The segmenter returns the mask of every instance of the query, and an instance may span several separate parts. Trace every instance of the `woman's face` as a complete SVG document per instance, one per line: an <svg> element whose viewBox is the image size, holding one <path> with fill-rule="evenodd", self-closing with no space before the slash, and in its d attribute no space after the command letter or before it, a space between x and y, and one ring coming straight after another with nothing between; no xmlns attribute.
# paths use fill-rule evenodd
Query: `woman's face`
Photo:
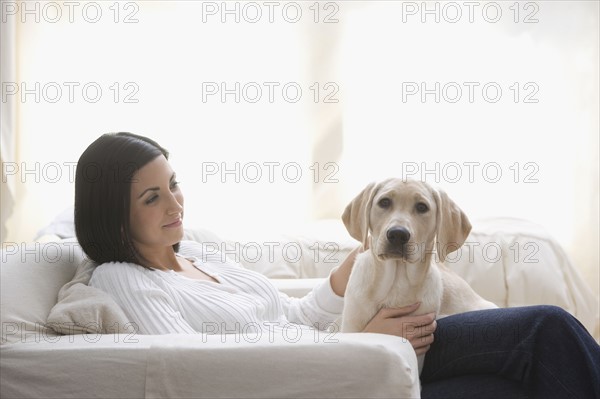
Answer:
<svg viewBox="0 0 600 399"><path fill-rule="evenodd" d="M136 248L143 253L146 250L171 246L179 242L183 236L183 227L182 223L183 211L183 195L175 178L175 174L164 155L160 155L136 172L133 177L131 185L130 226L131 237Z"/></svg>

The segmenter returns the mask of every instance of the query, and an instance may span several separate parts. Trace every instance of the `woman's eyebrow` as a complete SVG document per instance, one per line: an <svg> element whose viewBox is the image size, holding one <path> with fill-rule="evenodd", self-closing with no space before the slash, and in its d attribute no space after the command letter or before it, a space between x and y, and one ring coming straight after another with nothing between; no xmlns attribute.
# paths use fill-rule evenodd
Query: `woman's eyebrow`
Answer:
<svg viewBox="0 0 600 399"><path fill-rule="evenodd" d="M161 189L158 187L150 187L152 188L148 188L141 193L138 197L138 199L142 197L146 192L151 191L158 191Z"/></svg>
<svg viewBox="0 0 600 399"><path fill-rule="evenodd" d="M145 189L138 197L138 199L142 197L146 192L151 191L158 191L161 189L158 187L152 187ZM174 180L175 180L176 175L174 172L171 176L169 181L171 182Z"/></svg>

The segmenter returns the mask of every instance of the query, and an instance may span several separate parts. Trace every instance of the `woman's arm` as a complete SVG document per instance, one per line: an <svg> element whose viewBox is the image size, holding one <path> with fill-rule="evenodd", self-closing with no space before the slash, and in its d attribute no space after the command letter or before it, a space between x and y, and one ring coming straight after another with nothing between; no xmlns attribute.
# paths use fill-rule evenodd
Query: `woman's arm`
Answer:
<svg viewBox="0 0 600 399"><path fill-rule="evenodd" d="M342 264L333 271L330 276L330 283L333 290L335 294L341 297L345 296L346 287L348 283L349 277L357 255L362 252L367 250L360 246L355 248L342 263Z"/></svg>
<svg viewBox="0 0 600 399"><path fill-rule="evenodd" d="M360 246L350 253L340 266L330 272L329 282L325 281L317 286L308 294L302 298L291 298L280 292L280 297L286 317L292 322L302 324L313 326L319 329L325 329L340 316L343 305L343 298L351 271L357 254L362 251Z"/></svg>

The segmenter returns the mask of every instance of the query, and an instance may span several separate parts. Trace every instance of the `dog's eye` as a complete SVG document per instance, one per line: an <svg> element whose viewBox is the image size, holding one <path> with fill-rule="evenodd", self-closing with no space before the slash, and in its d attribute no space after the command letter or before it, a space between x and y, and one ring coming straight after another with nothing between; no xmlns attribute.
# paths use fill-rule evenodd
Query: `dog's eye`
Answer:
<svg viewBox="0 0 600 399"><path fill-rule="evenodd" d="M430 210L429 209L428 205L422 202L420 202L415 205L415 208L418 213L425 213Z"/></svg>
<svg viewBox="0 0 600 399"><path fill-rule="evenodd" d="M387 208L391 206L391 200L388 198L383 198L378 201L378 203L379 207L383 208Z"/></svg>

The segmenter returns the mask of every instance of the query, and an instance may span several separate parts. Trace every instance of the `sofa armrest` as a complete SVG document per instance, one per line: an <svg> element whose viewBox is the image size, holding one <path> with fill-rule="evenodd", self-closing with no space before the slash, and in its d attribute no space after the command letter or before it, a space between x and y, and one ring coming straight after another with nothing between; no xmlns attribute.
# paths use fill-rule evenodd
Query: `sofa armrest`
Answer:
<svg viewBox="0 0 600 399"><path fill-rule="evenodd" d="M303 397L378 397L395 398L420 397L420 386L416 356L410 344L401 338L389 335L360 333L344 334L291 328L291 332L280 331L272 334L246 335L179 335L166 338L158 337L153 343L148 361L145 396L150 398L161 397Z"/></svg>
<svg viewBox="0 0 600 399"><path fill-rule="evenodd" d="M105 397L135 398L146 397L351 397L381 397L396 398L419 397L420 389L416 356L410 344L401 338L389 335L360 333L347 334L290 328L289 334L235 335L173 334L165 335L87 334L53 337L44 336L35 341L5 345L0 358L0 396L31 398L62 397L92 398Z"/></svg>

